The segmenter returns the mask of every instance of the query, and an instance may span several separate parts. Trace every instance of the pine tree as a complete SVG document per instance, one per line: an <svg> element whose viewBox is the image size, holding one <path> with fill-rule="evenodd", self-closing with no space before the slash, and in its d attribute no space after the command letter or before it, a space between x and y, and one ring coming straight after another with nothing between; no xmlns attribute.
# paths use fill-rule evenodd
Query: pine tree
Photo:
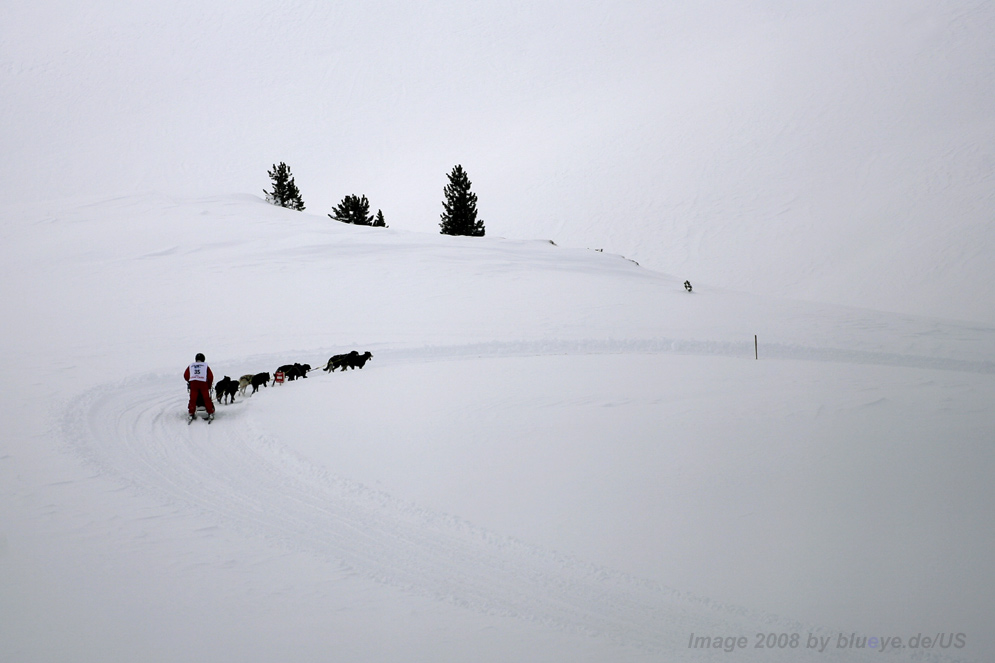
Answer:
<svg viewBox="0 0 995 663"><path fill-rule="evenodd" d="M377 213L372 225L375 227L382 227L386 228L385 220L382 211L378 209Z"/></svg>
<svg viewBox="0 0 995 663"><path fill-rule="evenodd" d="M278 165L274 164L273 169L267 172L272 181L273 191L264 191L267 202L283 207L300 211L304 210L305 206L289 168L286 163L282 162Z"/></svg>
<svg viewBox="0 0 995 663"><path fill-rule="evenodd" d="M477 219L477 195L470 191L471 183L461 165L456 165L448 176L449 183L444 190L445 200L443 201L444 211L441 217L441 233L450 235L485 236L484 221Z"/></svg>
<svg viewBox="0 0 995 663"><path fill-rule="evenodd" d="M341 201L339 205L333 208L333 213L328 215L332 219L347 223L370 226L372 224L374 216L369 215L369 202L365 195L361 196L352 195L348 195Z"/></svg>

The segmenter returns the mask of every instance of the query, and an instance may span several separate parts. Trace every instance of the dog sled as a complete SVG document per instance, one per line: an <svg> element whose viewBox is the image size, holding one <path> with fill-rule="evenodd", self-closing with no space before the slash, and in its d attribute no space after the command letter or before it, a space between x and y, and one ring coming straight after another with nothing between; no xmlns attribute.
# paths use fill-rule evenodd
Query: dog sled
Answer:
<svg viewBox="0 0 995 663"><path fill-rule="evenodd" d="M188 426L197 415L202 415L202 418L210 424L214 418L214 414L207 412L206 404L204 402L203 394L198 394L195 406L195 415L188 415Z"/></svg>

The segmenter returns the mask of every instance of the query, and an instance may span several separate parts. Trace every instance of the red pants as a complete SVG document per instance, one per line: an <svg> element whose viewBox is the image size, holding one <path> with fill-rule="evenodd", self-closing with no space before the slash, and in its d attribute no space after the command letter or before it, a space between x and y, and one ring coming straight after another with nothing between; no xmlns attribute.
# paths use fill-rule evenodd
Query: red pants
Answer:
<svg viewBox="0 0 995 663"><path fill-rule="evenodd" d="M195 413L198 399L198 395L202 397L202 402L209 414L213 414L215 410L211 395L211 388L206 381L189 381L190 387L190 398L188 406L188 411L191 415Z"/></svg>

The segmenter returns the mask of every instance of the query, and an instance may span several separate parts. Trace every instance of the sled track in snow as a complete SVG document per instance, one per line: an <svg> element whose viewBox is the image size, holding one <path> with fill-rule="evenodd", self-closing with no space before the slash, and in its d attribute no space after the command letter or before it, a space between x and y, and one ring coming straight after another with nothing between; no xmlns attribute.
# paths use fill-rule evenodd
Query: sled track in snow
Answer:
<svg viewBox="0 0 995 663"><path fill-rule="evenodd" d="M656 338L652 339L598 339L498 342L392 350L377 353L378 357L389 356L396 361L422 361L439 359L565 355L600 354L667 354L754 359L755 348L753 340L742 342ZM811 361L860 365L873 365L984 374L995 374L995 361L979 358L942 357L871 350L813 346L779 342L770 343L764 342L759 346L759 360Z"/></svg>
<svg viewBox="0 0 995 663"><path fill-rule="evenodd" d="M168 505L208 515L221 525L288 549L304 550L320 558L334 560L359 575L402 590L446 601L478 612L510 616L562 630L584 634L655 653L679 653L683 659L714 654L687 649L689 633L742 634L777 631L830 633L824 630L695 597L481 529L457 518L423 509L343 478L335 477L279 444L251 416L251 400L219 408L219 419L210 427L202 420L186 425L183 395L177 397L175 376L152 375L89 391L70 405L62 422L63 432L74 453L108 476ZM861 654L826 652L812 660L863 660ZM808 652L792 651L793 660L804 660Z"/></svg>

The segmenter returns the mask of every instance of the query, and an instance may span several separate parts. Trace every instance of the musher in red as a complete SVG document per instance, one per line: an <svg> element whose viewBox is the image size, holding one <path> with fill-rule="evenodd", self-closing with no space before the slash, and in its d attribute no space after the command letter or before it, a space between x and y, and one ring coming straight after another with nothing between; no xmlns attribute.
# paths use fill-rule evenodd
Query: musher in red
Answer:
<svg viewBox="0 0 995 663"><path fill-rule="evenodd" d="M190 365L184 372L184 378L187 382L190 395L188 407L188 419L192 419L195 413L199 395L208 413L208 419L213 419L215 409L211 396L211 391L214 379L212 371L205 361L205 357L202 353L198 353L195 358L195 362Z"/></svg>

